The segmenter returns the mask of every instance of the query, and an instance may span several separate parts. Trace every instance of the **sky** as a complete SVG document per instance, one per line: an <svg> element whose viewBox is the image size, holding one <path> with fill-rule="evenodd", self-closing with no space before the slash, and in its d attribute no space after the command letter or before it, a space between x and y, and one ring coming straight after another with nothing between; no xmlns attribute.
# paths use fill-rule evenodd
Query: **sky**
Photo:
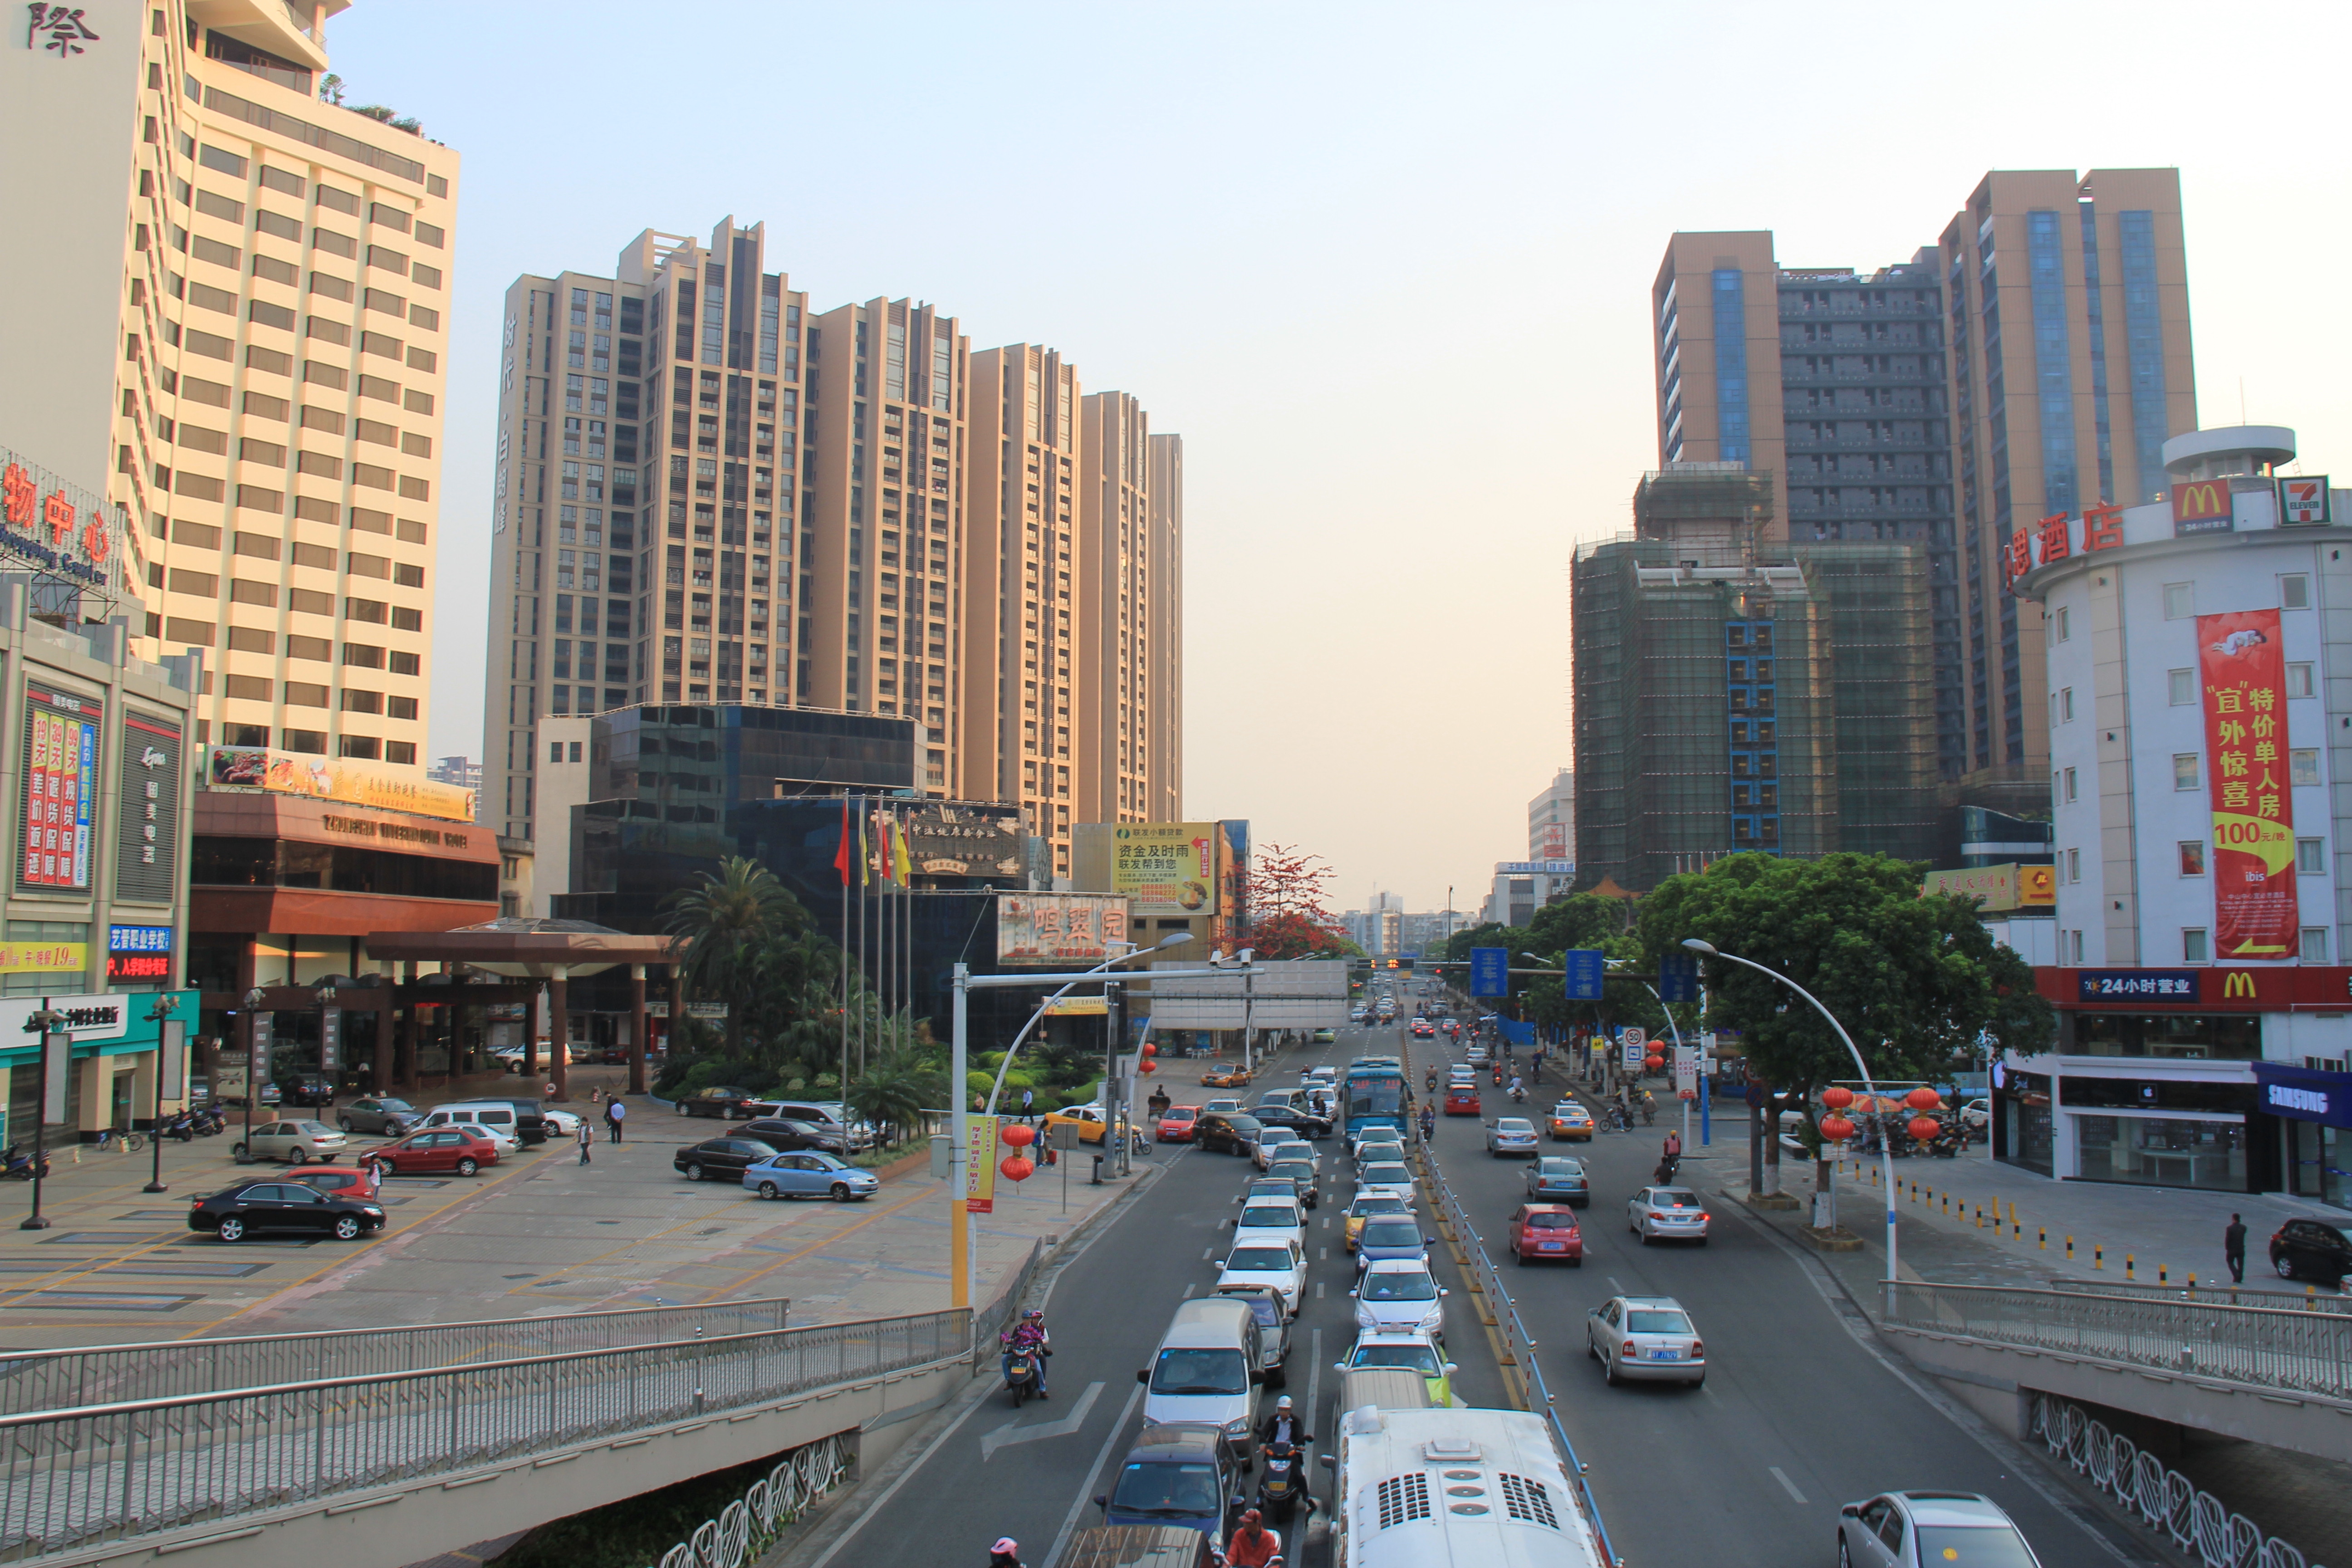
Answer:
<svg viewBox="0 0 2352 1568"><path fill-rule="evenodd" d="M1255 837L1326 858L1335 909L1393 889L1414 910L1476 906L1495 861L1526 856L1526 805L1572 756L1566 587L1575 545L1629 528L1632 489L1657 458L1647 291L1673 230L1772 228L1783 266L1883 266L1932 243L1988 168L2179 167L2201 425L2272 422L2298 429L2305 472L2352 471L2352 383L2336 372L2352 317L2312 283L2346 238L2352 153L2326 76L2352 32L2346 7L2273 3L2232 8L2223 39L2207 5L2042 3L1953 16L1935 8L1355 3L703 4L360 0L329 26L348 102L387 102L461 153L429 746L479 756L499 299L518 273L604 269L640 228L703 235L722 216L769 224L769 258L818 309L882 296L927 300L961 319L975 349L1023 340L1058 347L1088 391L1126 390L1185 442L1185 816L1249 818Z"/></svg>

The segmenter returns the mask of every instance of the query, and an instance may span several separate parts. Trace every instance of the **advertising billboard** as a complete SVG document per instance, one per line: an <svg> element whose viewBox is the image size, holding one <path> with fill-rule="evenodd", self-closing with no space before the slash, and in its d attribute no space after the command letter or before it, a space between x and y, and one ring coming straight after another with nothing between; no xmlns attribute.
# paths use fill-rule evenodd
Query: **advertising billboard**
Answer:
<svg viewBox="0 0 2352 1568"><path fill-rule="evenodd" d="M14 451L0 447L0 555L101 591L110 590L110 565L120 558L125 514L122 509L47 470Z"/></svg>
<svg viewBox="0 0 2352 1568"><path fill-rule="evenodd" d="M920 803L903 806L890 804L906 836L912 871L925 875L978 878L1015 878L1022 875L1022 831L1019 807Z"/></svg>
<svg viewBox="0 0 2352 1568"><path fill-rule="evenodd" d="M2276 481L2279 498L2279 521L2283 526L2323 525L2331 521L2328 476L2280 477Z"/></svg>
<svg viewBox="0 0 2352 1568"><path fill-rule="evenodd" d="M115 898L124 901L167 905L172 901L177 879L176 839L181 790L183 736L180 723L127 709L123 716L122 752L118 763L120 796Z"/></svg>
<svg viewBox="0 0 2352 1568"><path fill-rule="evenodd" d="M17 882L21 889L89 891L92 886L92 838L103 703L98 699L78 696L27 679L25 688L25 716L19 819L21 829Z"/></svg>
<svg viewBox="0 0 2352 1568"><path fill-rule="evenodd" d="M1197 914L1208 910L1216 896L1217 844L1222 834L1218 823L1122 823L1112 829L1111 890L1129 900L1132 916Z"/></svg>
<svg viewBox="0 0 2352 1568"><path fill-rule="evenodd" d="M1946 895L1979 900L1981 909L1990 912L2054 905L2054 868L2048 866L2005 863L1983 867L1928 872L1922 889L1923 896Z"/></svg>
<svg viewBox="0 0 2352 1568"><path fill-rule="evenodd" d="M247 788L377 807L459 822L472 822L474 792L371 763L289 752L262 748L212 746L206 777L213 788Z"/></svg>
<svg viewBox="0 0 2352 1568"><path fill-rule="evenodd" d="M108 981L169 981L173 973L173 928L170 926L112 924L109 929L107 975Z"/></svg>
<svg viewBox="0 0 2352 1568"><path fill-rule="evenodd" d="M2215 904L2212 953L2215 960L2296 958L2299 929L2293 810L2286 752L2284 663L2279 610L2266 609L2196 617L2212 812L2211 876Z"/></svg>
<svg viewBox="0 0 2352 1568"><path fill-rule="evenodd" d="M2177 536L2233 531L2233 503L2231 481L2226 478L2177 481L2172 491L2172 512Z"/></svg>
<svg viewBox="0 0 2352 1568"><path fill-rule="evenodd" d="M1112 894L1006 892L997 895L997 955L1000 963L1013 964L1096 964L1113 955L1108 942L1126 941L1129 918L1127 900Z"/></svg>

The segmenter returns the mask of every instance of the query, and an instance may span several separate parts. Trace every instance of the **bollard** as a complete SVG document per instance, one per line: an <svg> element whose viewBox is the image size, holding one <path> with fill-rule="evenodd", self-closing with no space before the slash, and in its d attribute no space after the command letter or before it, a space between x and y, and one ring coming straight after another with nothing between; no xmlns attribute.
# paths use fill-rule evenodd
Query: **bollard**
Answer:
<svg viewBox="0 0 2352 1568"><path fill-rule="evenodd" d="M1975 1220L1976 1227L1981 1230L1984 1226L1983 1208L1980 1203L1975 1205Z"/></svg>
<svg viewBox="0 0 2352 1568"><path fill-rule="evenodd" d="M2094 1265L2095 1270L2103 1270L2103 1244L2095 1244L2094 1252Z"/></svg>
<svg viewBox="0 0 2352 1568"><path fill-rule="evenodd" d="M2126 1259L2126 1273L2127 1281L2134 1279L2134 1255L2127 1250Z"/></svg>
<svg viewBox="0 0 2352 1568"><path fill-rule="evenodd" d="M2012 1239L2021 1239L2021 1226L2018 1219L2013 1199L2009 1203L2009 1214Z"/></svg>
<svg viewBox="0 0 2352 1568"><path fill-rule="evenodd" d="M2192 1269L2188 1275L2186 1288L2189 1292L2193 1294L2197 1288L2197 1281L2195 1273Z"/></svg>
<svg viewBox="0 0 2352 1568"><path fill-rule="evenodd" d="M2159 1276L2158 1282L2161 1289L2168 1284L2167 1266L2160 1263L2158 1272Z"/></svg>
<svg viewBox="0 0 2352 1568"><path fill-rule="evenodd" d="M2066 1260L2070 1262L2074 1261L2074 1238L2069 1235L2065 1237L2064 1247L2064 1254Z"/></svg>
<svg viewBox="0 0 2352 1568"><path fill-rule="evenodd" d="M2046 1226L2037 1226L2037 1250L2046 1251Z"/></svg>

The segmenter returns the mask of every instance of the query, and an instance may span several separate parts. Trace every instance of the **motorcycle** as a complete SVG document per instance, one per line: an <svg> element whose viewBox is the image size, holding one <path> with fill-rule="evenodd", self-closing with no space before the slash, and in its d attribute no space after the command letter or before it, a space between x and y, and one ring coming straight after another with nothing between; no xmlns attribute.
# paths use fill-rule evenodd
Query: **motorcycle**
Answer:
<svg viewBox="0 0 2352 1568"><path fill-rule="evenodd" d="M225 1108L216 1103L206 1107L199 1115L194 1128L198 1134L204 1136L215 1136L225 1131L227 1120Z"/></svg>
<svg viewBox="0 0 2352 1568"><path fill-rule="evenodd" d="M1655 1184L1664 1185L1673 1184L1678 1173L1680 1155L1667 1154L1661 1159L1654 1174Z"/></svg>
<svg viewBox="0 0 2352 1568"><path fill-rule="evenodd" d="M1291 1519L1305 1491L1298 1448L1291 1444L1269 1443L1263 1449L1265 1467L1257 1489L1257 1505L1263 1514L1279 1522Z"/></svg>
<svg viewBox="0 0 2352 1568"><path fill-rule="evenodd" d="M1034 1352L1024 1349L1008 1352L1004 1373L1006 1386L1012 1394L1014 1406L1019 1409L1036 1390L1038 1368Z"/></svg>
<svg viewBox="0 0 2352 1568"><path fill-rule="evenodd" d="M1965 1152L1968 1141L1965 1133L1957 1130L1948 1130L1934 1137L1927 1145L1927 1152L1934 1157L1956 1158Z"/></svg>
<svg viewBox="0 0 2352 1568"><path fill-rule="evenodd" d="M1524 1087L1513 1087L1511 1093L1512 1101L1516 1104L1523 1104L1526 1100L1526 1092Z"/></svg>
<svg viewBox="0 0 2352 1568"><path fill-rule="evenodd" d="M0 1151L0 1173L11 1178L29 1181L37 1174L32 1156L19 1152L19 1145L11 1142L4 1151ZM50 1163L45 1154L39 1163L37 1174L45 1179L50 1173Z"/></svg>
<svg viewBox="0 0 2352 1568"><path fill-rule="evenodd" d="M184 1143L193 1142L196 1119L192 1111L183 1110L172 1119L162 1130L163 1133Z"/></svg>

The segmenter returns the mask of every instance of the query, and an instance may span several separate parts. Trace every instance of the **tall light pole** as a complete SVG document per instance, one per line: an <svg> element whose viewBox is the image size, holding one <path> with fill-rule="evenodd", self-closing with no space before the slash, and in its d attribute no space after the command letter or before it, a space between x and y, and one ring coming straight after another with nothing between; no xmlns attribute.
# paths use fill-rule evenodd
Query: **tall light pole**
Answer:
<svg viewBox="0 0 2352 1568"><path fill-rule="evenodd" d="M70 1072L70 1036L63 1033L69 1022L62 1012L44 1006L30 1015L23 1028L38 1038L41 1055L39 1103L37 1108L31 1167L33 1186L31 1213L18 1226L26 1231L49 1228L53 1222L42 1214L42 1191L47 1164L45 1131L51 1099L64 1100L53 1076L60 1070ZM58 1056L53 1042L60 1037L68 1041L63 1064L52 1059Z"/></svg>
<svg viewBox="0 0 2352 1568"><path fill-rule="evenodd" d="M1828 1021L1851 1056L1868 1093L1874 1101L1879 1098L1874 1079L1855 1046L1842 1025L1819 999L1784 973L1752 961L1726 952L1697 938L1685 939L1681 946L1706 956L1714 957L1756 971L1789 987L1810 1004ZM1891 1138L1881 1137L1881 1151L1884 1177L1886 1266L1885 1283L1888 1310L1893 1310L1895 1288L1898 1278L1896 1188L1891 1163ZM1780 1135L1776 1125L1766 1128L1767 1136Z"/></svg>
<svg viewBox="0 0 2352 1568"><path fill-rule="evenodd" d="M254 1104L258 1096L263 1065L259 1058L260 1025L259 1010L266 1000L266 993L257 985L247 991L242 1000L246 1012L247 1029L247 1066L243 1125L243 1140L239 1144L236 1157L239 1163L253 1163L250 1143Z"/></svg>
<svg viewBox="0 0 2352 1568"><path fill-rule="evenodd" d="M184 1060L183 1053L185 1024L176 1019L177 998L167 993L160 994L145 1017L157 1025L157 1059L155 1079L154 1115L151 1124L150 1140L153 1154L151 1180L142 1190L148 1194L162 1194L169 1189L161 1181L160 1169L163 1131L163 1105L166 1098L180 1098L184 1092Z"/></svg>

